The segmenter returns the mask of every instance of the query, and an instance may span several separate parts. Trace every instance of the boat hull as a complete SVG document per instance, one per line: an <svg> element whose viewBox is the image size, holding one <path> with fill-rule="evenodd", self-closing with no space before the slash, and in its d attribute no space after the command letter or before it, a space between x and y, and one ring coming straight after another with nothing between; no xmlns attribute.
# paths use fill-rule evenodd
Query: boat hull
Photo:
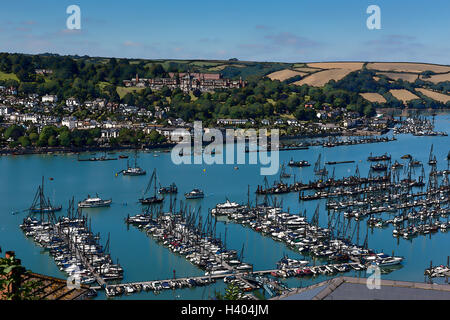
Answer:
<svg viewBox="0 0 450 320"><path fill-rule="evenodd" d="M37 208L30 208L30 212L33 213L52 213L57 212L62 210L62 206L57 206L59 207L54 207L41 209Z"/></svg>
<svg viewBox="0 0 450 320"><path fill-rule="evenodd" d="M92 204L86 203L79 203L78 206L80 208L94 208L105 207L109 207L111 205L112 201L113 200L108 200L101 203Z"/></svg>
<svg viewBox="0 0 450 320"><path fill-rule="evenodd" d="M156 198L157 199L153 198L148 198L146 199L139 199L139 201L140 203L145 205L154 204L162 203L164 199Z"/></svg>

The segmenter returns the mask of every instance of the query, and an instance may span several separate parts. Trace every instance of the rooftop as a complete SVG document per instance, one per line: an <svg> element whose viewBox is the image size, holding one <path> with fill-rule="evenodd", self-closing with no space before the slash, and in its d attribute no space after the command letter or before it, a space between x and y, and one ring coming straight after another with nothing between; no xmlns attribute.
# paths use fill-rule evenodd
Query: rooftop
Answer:
<svg viewBox="0 0 450 320"><path fill-rule="evenodd" d="M381 289L369 289L367 286L367 278L342 277L339 277L304 288L298 288L297 290L284 295L273 298L273 300L450 300L450 285L431 284L414 282L410 282L391 280L380 280Z"/></svg>
<svg viewBox="0 0 450 320"><path fill-rule="evenodd" d="M38 274L34 273L24 275L23 281L28 282L39 282L39 286L33 291L33 296L40 300L80 300L85 299L87 294L89 290L89 287L81 284L80 289L72 289L67 286L67 281L65 280L43 275Z"/></svg>

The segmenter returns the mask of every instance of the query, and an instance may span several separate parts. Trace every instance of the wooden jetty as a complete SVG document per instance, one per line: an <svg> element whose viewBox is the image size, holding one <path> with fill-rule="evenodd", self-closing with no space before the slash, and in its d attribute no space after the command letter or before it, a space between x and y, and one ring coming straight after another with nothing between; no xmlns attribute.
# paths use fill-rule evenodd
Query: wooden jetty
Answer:
<svg viewBox="0 0 450 320"><path fill-rule="evenodd" d="M150 286L156 282L162 283L163 282L176 282L194 280L194 281L199 280L207 279L214 280L223 279L230 276L233 276L240 280L246 280L242 278L250 275L261 275L259 276L270 275L276 273L280 271L280 269L272 269L268 270L264 270L249 272L250 271L236 272L231 272L222 274L212 275L208 275L188 277L173 278L169 279L144 281L122 283L118 284L109 284L107 288L111 288L140 285L141 286L145 285ZM326 266L330 267L348 265L360 269L367 267L358 262L347 262L349 263L337 264L330 264L324 265L310 266L282 269L286 272L291 271L295 271L299 269L304 269L306 268L318 273L319 273L320 268ZM103 286L91 286L91 289L100 290L106 288ZM255 286L249 283L253 287ZM247 283L249 281L244 281Z"/></svg>

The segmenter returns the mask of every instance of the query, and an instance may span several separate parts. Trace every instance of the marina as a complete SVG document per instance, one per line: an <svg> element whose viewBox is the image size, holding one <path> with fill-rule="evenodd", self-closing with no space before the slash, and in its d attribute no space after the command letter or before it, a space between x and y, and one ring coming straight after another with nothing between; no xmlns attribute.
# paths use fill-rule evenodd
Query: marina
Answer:
<svg viewBox="0 0 450 320"><path fill-rule="evenodd" d="M61 216L57 218L53 215L49 215L43 219L34 218L30 216L26 218L20 226L26 236L33 238L34 242L49 252L54 259L56 264L60 270L70 276L79 278L82 284L90 284L95 282L104 288L107 280L117 280L123 278L123 269L118 263L114 264L109 253L109 238L105 247L99 244L100 236L93 234L87 217L83 215L81 210L74 211L74 202L70 201L67 216Z"/></svg>

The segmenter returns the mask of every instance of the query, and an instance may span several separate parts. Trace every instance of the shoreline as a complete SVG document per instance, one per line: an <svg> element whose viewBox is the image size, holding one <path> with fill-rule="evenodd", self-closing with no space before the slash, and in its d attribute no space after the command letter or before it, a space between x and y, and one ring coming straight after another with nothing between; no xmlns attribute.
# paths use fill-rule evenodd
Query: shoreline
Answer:
<svg viewBox="0 0 450 320"><path fill-rule="evenodd" d="M22 155L34 155L57 154L76 154L92 152L115 152L135 150L142 151L158 149L169 149L178 144L167 142L166 143L155 145L144 145L137 147L130 146L90 147L55 147L10 149L0 149L0 156L7 156L11 155L15 156ZM278 140L312 139L316 138L337 137L367 137L382 136L388 134L393 128L389 128L382 131L368 131L358 130L333 133L310 134L306 135L288 135L280 136ZM376 111L382 111L395 110L401 113L406 110L408 113L412 111L420 111L424 113L430 112L438 114L448 114L450 109L402 109L390 108L392 109L381 108ZM204 146L209 144L211 142L203 142ZM402 116L398 114L395 116Z"/></svg>
<svg viewBox="0 0 450 320"><path fill-rule="evenodd" d="M0 156L36 155L69 154L77 154L93 152L102 152L109 153L107 152L136 151L148 151L158 149L168 150L174 147L178 143L162 143L164 144L152 145L144 145L137 147L130 146L98 147L53 147L35 148L13 149L0 149ZM283 136L278 139L281 141L303 139L308 139L332 137L352 137L350 136L359 137L369 136L371 137L384 135L390 131L389 129L385 132L366 132L366 134L362 134L357 132L333 133L328 134L306 135L295 135ZM203 141L203 146L209 145L212 142L207 142ZM267 141L270 142L270 137ZM235 139L234 143L238 142Z"/></svg>

